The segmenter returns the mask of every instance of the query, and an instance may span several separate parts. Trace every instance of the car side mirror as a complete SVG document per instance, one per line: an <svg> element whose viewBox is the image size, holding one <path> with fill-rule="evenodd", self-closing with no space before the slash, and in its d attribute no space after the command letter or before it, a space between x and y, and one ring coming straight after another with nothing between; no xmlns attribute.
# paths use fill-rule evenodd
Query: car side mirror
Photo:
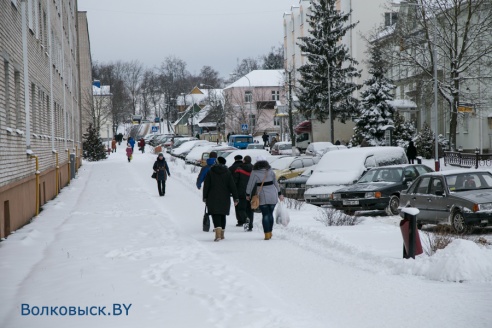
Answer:
<svg viewBox="0 0 492 328"><path fill-rule="evenodd" d="M289 170L292 171L296 169L294 167L290 167Z"/></svg>
<svg viewBox="0 0 492 328"><path fill-rule="evenodd" d="M439 190L435 192L435 195L440 196L445 196L445 195L444 191L440 190Z"/></svg>

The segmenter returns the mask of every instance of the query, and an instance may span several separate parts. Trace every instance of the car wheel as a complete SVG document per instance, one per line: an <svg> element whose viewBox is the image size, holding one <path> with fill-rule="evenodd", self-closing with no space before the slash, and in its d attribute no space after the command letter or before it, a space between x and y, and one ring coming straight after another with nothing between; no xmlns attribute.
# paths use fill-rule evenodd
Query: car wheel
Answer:
<svg viewBox="0 0 492 328"><path fill-rule="evenodd" d="M392 195L389 200L387 209L386 210L387 214L391 216L394 215L398 215L398 210L400 202L400 200L398 196L396 195Z"/></svg>
<svg viewBox="0 0 492 328"><path fill-rule="evenodd" d="M453 215L452 216L452 226L456 233L461 234L466 233L469 229L469 227L465 222L463 215L460 211L455 211Z"/></svg>

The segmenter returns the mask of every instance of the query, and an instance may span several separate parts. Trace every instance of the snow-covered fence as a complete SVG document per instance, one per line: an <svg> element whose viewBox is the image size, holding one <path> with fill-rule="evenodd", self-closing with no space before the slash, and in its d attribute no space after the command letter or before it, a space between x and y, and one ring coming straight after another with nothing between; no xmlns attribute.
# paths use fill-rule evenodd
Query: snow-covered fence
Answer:
<svg viewBox="0 0 492 328"><path fill-rule="evenodd" d="M451 165L463 167L473 167L477 168L483 166L492 166L492 154L479 154L477 150L475 153L466 153L460 152L446 151L444 158L444 165Z"/></svg>

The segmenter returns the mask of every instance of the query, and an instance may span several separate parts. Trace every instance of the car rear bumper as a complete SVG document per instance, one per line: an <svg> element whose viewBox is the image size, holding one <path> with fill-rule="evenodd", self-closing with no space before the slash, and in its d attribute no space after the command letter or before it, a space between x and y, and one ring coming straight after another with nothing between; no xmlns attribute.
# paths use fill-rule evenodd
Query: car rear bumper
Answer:
<svg viewBox="0 0 492 328"><path fill-rule="evenodd" d="M463 215L466 224L475 225L492 225L492 212L464 212Z"/></svg>
<svg viewBox="0 0 492 328"><path fill-rule="evenodd" d="M300 200L304 200L304 195L305 189L303 188L281 188L281 194L288 198Z"/></svg>
<svg viewBox="0 0 492 328"><path fill-rule="evenodd" d="M379 199L371 198L367 199L363 198L359 199L347 199L336 201L330 200L331 205L338 210L347 210L351 211L366 210L384 210L388 205L389 201L389 197L377 198Z"/></svg>
<svg viewBox="0 0 492 328"><path fill-rule="evenodd" d="M306 203L316 205L329 205L330 203L329 198L327 197L319 197L315 195L306 195L305 198Z"/></svg>

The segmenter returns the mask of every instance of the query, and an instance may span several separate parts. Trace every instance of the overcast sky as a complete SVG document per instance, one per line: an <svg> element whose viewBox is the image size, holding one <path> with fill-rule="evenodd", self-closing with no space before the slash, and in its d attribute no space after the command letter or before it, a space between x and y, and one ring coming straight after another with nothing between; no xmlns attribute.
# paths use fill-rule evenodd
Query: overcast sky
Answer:
<svg viewBox="0 0 492 328"><path fill-rule="evenodd" d="M220 73L221 77L227 78L229 73L236 67L237 60L249 57L255 57L268 53L272 46L276 47L283 44L283 13L290 10L291 5L298 4L299 0L120 0L78 0L79 11L87 11L92 54L93 60L104 62L120 60L127 61L137 59L148 67L157 66L168 56L172 55L186 61L188 70L193 74L198 74L202 66L207 65L211 66Z"/></svg>

